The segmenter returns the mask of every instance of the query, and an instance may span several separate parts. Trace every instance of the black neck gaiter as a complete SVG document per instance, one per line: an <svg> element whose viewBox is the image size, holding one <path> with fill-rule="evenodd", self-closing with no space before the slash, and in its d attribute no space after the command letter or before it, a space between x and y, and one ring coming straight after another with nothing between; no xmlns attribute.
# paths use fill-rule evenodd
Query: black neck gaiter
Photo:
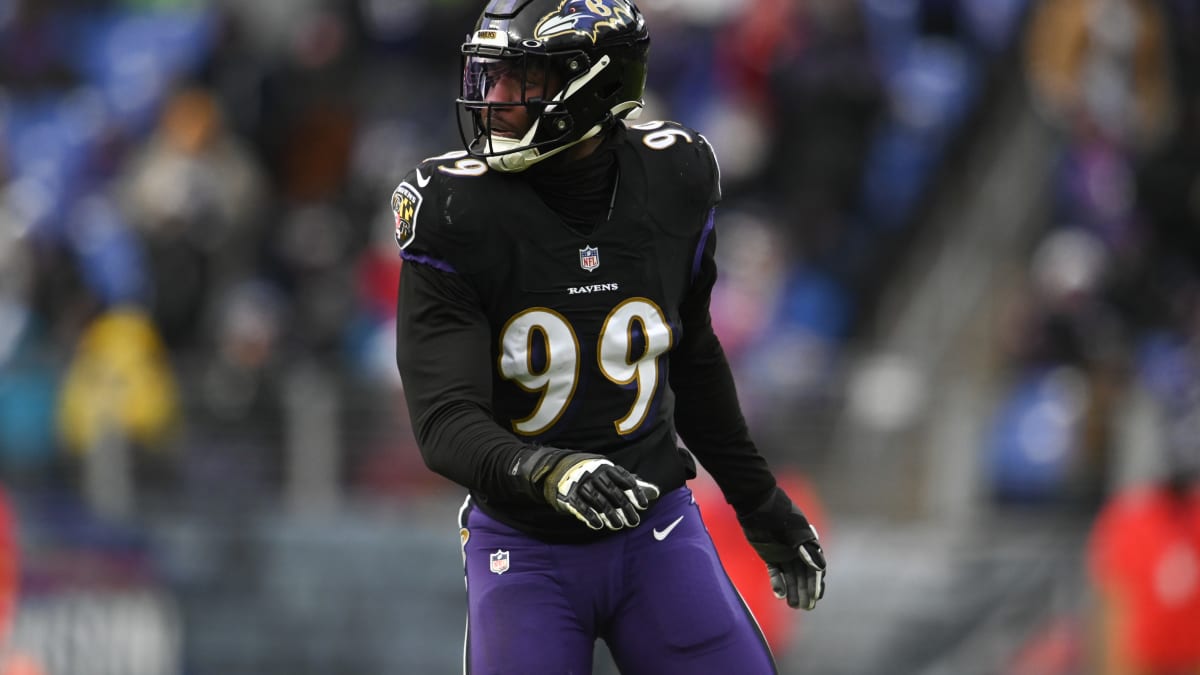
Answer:
<svg viewBox="0 0 1200 675"><path fill-rule="evenodd" d="M589 233L608 219L617 177L616 153L611 142L606 141L593 152L584 158L571 161L556 156L530 168L526 174L533 189L549 208L555 212L567 225L585 234Z"/></svg>

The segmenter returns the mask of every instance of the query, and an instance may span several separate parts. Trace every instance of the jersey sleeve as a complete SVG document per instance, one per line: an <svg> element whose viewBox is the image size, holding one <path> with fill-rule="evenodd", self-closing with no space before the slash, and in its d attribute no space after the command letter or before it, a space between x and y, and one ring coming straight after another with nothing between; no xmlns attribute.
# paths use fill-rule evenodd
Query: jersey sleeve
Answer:
<svg viewBox="0 0 1200 675"><path fill-rule="evenodd" d="M722 199L722 193L720 167L715 150L703 135L699 135L702 150L706 153L706 158L708 165L707 177L705 184L701 185L699 194L705 194L707 197L706 201L710 208L718 205Z"/></svg>
<svg viewBox="0 0 1200 675"><path fill-rule="evenodd" d="M628 142L639 155L644 166L644 179L647 184L647 208L650 218L661 232L671 238L681 238L693 241L712 208L718 205L722 199L720 168L713 148L701 133L675 122L658 120L630 127L627 132Z"/></svg>
<svg viewBox="0 0 1200 675"><path fill-rule="evenodd" d="M456 267L453 242L439 226L438 189L418 167L393 193L392 204L397 221L397 241L404 261L399 284L396 326L396 358L414 431L423 459L430 469L467 488L500 498L516 498L517 486L506 470L525 445L493 421L491 410L490 328L475 289Z"/></svg>
<svg viewBox="0 0 1200 675"><path fill-rule="evenodd" d="M431 159L427 160L408 173L392 192L390 202L395 229L395 237L402 258L408 260L415 259L452 272L455 268L455 263L452 259L456 246L454 231L446 226L442 196L447 190Z"/></svg>
<svg viewBox="0 0 1200 675"><path fill-rule="evenodd" d="M729 503L740 513L752 510L763 502L776 485L776 480L752 441L741 410L731 369L719 340L712 328L710 309L711 292L717 277L715 260L716 234L714 226L715 208L709 211L707 223L697 238L691 286L681 306L682 337L671 355L670 383L676 398L675 421L680 438L715 480Z"/></svg>

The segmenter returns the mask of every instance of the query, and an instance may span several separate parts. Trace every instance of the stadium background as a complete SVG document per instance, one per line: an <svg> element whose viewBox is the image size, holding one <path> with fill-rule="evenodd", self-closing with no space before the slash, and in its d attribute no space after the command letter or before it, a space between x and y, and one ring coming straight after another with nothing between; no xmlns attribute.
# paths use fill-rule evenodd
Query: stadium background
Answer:
<svg viewBox="0 0 1200 675"><path fill-rule="evenodd" d="M424 469L411 439L392 352L397 259L386 195L416 161L459 146L453 110L460 44L481 6L469 0L0 0L0 468L11 521L0 529L4 672L61 675L200 675L460 672L463 601L455 516L462 492ZM1200 228L1200 7L1186 0L643 0L653 39L646 119L672 118L704 131L722 159L725 198L714 320L733 363L749 422L764 452L822 517L832 572L829 595L815 615L795 615L778 636L784 673L1085 673L1089 597L1084 544L1097 508L1116 488L1159 475L1164 410L1197 380L1197 257Z"/></svg>

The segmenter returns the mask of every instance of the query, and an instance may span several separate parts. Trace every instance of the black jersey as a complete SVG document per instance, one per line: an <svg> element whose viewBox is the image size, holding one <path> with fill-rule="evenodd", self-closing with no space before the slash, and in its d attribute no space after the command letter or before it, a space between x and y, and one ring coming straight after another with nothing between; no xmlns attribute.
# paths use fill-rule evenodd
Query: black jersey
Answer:
<svg viewBox="0 0 1200 675"><path fill-rule="evenodd" d="M565 541L599 536L573 518L520 495L509 472L518 451L533 444L602 454L667 492L695 475L690 455L678 447L677 432L717 480L734 506L750 505L774 487L774 480L746 434L727 363L709 323L708 299L715 278L713 212L720 198L718 166L709 145L698 133L674 123L654 122L616 130L610 141L619 166L610 216L586 232L570 227L538 197L524 175L490 171L485 163L459 151L424 161L405 178L391 198L403 260L397 328L397 357L418 443L428 466L470 489L479 506L498 519L534 535Z"/></svg>

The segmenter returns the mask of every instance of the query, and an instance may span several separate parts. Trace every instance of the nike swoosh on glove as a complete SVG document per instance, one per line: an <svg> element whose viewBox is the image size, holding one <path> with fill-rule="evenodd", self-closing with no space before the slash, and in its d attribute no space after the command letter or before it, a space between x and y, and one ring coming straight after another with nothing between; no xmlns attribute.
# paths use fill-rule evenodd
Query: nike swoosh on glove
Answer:
<svg viewBox="0 0 1200 675"><path fill-rule="evenodd" d="M760 507L746 514L739 514L738 518L748 541L767 566L771 585L776 597L787 600L789 607L812 610L824 595L826 587L826 561L816 530L783 490L778 487Z"/></svg>
<svg viewBox="0 0 1200 675"><path fill-rule="evenodd" d="M601 455L576 452L544 446L521 454L510 473L522 479L525 484L523 492L540 499L562 512L571 514L592 529L618 530L637 526L641 522L639 511L645 510L659 495L659 487L645 481Z"/></svg>

